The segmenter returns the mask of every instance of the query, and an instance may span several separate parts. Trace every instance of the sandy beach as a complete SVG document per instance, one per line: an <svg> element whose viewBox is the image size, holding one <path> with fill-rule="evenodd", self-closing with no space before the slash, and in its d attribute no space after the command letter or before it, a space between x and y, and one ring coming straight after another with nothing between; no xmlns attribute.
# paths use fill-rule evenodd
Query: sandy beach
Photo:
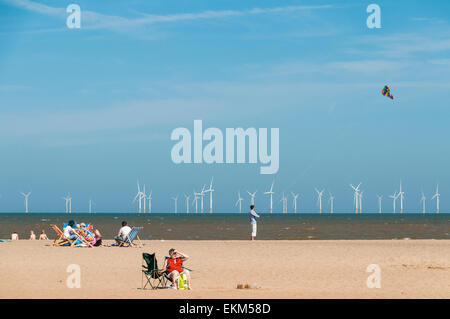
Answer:
<svg viewBox="0 0 450 319"><path fill-rule="evenodd" d="M450 240L383 240L273 241L143 241L143 248L125 248L109 247L89 248L51 247L52 241L20 241L0 243L0 298L450 298ZM191 259L184 264L192 270L192 291L158 290L141 290L141 274L142 252L156 252L159 264L162 265L163 258L172 246L189 255ZM65 281L69 275L66 271L68 264L78 264L81 268L81 288L68 288ZM366 269L369 264L378 264L381 270L381 288L368 288L366 282L369 274ZM239 283L260 286L256 289L235 289Z"/></svg>

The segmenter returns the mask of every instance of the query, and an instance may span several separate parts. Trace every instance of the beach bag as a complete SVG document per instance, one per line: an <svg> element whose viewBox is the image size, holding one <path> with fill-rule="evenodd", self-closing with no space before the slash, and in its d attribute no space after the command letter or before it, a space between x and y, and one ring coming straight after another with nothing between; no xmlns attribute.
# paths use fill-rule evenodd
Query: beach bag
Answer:
<svg viewBox="0 0 450 319"><path fill-rule="evenodd" d="M187 290L188 288L187 282L187 278L185 274L181 274L178 278L178 289L181 290Z"/></svg>

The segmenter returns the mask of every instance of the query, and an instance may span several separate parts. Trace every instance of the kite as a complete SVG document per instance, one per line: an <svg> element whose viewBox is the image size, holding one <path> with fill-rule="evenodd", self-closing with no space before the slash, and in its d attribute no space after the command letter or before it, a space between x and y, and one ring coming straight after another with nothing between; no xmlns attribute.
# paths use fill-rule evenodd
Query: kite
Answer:
<svg viewBox="0 0 450 319"><path fill-rule="evenodd" d="M388 86L386 84L382 90L382 95L386 96L392 99L394 99L394 97L390 94L390 90Z"/></svg>

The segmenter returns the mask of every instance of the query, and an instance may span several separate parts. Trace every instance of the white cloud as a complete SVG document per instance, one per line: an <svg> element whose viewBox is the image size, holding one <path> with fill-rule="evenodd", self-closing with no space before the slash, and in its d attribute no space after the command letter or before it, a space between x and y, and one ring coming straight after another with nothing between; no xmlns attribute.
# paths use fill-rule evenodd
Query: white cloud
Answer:
<svg viewBox="0 0 450 319"><path fill-rule="evenodd" d="M325 9L332 8L332 5L319 5L315 6L292 6L268 8L255 8L247 10L237 10L207 11L196 13L186 13L163 15L157 15L143 14L143 17L135 18L126 18L118 16L105 15L91 11L82 9L82 18L83 28L106 29L112 29L132 27L158 23L205 19L214 19L238 16L266 14L290 13L292 12ZM34 12L66 19L66 13L64 8L56 8L28 0L0 0L8 4Z"/></svg>

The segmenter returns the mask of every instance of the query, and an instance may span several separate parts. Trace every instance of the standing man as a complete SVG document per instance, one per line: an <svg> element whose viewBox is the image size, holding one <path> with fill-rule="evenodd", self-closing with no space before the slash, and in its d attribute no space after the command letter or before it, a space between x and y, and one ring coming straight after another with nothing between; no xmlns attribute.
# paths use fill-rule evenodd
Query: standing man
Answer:
<svg viewBox="0 0 450 319"><path fill-rule="evenodd" d="M250 208L251 210L249 214L250 222L250 224L252 228L251 238L252 242L255 238L257 233L257 225L256 218L257 218L261 217L254 211L254 205L251 205Z"/></svg>

